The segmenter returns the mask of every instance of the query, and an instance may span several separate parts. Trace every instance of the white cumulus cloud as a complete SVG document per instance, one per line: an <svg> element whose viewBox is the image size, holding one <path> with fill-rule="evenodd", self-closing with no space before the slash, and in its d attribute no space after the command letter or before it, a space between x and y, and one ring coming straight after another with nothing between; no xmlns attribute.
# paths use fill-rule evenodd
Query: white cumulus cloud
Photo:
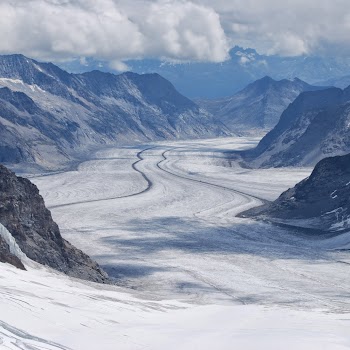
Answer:
<svg viewBox="0 0 350 350"><path fill-rule="evenodd" d="M350 54L350 0L344 0L150 0L0 0L0 53L22 53L35 58L58 61L75 58L90 57L109 62L110 66L123 70L127 68L122 62L133 58L156 57L176 61L205 61L222 62L228 57L229 48L237 44L242 46L256 48L260 53L287 55L317 54L346 55Z"/></svg>
<svg viewBox="0 0 350 350"><path fill-rule="evenodd" d="M277 54L289 56L308 54L348 55L350 51L350 39L348 32L350 25L350 0L344 0L238 0L193 0L203 5L211 6L220 16L221 22L226 34L230 41L231 45L237 44L258 49L259 52L270 54Z"/></svg>
<svg viewBox="0 0 350 350"><path fill-rule="evenodd" d="M169 59L186 60L222 61L227 57L228 47L226 36L221 26L219 15L210 7L185 1L141 1L129 2L105 0L0 0L0 53L23 53L34 57L58 60L69 59L73 57L92 57L110 61L114 65L124 59L144 57L164 57Z"/></svg>

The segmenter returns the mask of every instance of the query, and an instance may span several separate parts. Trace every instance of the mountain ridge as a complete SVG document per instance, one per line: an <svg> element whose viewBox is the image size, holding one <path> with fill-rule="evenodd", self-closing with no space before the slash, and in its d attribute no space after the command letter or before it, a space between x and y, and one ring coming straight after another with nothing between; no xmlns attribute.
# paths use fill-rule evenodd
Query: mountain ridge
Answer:
<svg viewBox="0 0 350 350"><path fill-rule="evenodd" d="M218 120L224 124L232 131L234 130L245 131L252 129L271 130L277 123L282 113L295 99L301 92L319 90L324 89L324 87L312 86L296 77L292 80L284 79L278 81L266 76L248 85L241 91L229 97L216 100L196 100L199 105L208 110Z"/></svg>
<svg viewBox="0 0 350 350"><path fill-rule="evenodd" d="M246 217L254 217L262 219L270 219L274 221L291 224L297 226L317 229L321 232L340 232L350 229L350 154L326 158L318 162L315 167L310 176L281 194L277 200L249 210L239 215Z"/></svg>
<svg viewBox="0 0 350 350"><path fill-rule="evenodd" d="M2 111L0 118L0 131L3 135L3 141L0 139L0 160L8 162L24 162L35 163L45 168L59 168L88 149L109 145L170 139L213 137L231 134L220 122L213 120L212 116L186 97L177 92L173 85L157 73L144 75L129 72L118 75L96 71L80 74L71 74L50 63L41 63L21 55L0 56L0 87L13 91L3 90L0 94L0 107ZM24 120L31 120L30 125ZM17 99L16 104L10 102ZM50 130L46 127L50 123Z"/></svg>
<svg viewBox="0 0 350 350"><path fill-rule="evenodd" d="M275 55L266 55L258 53L255 49L236 46L229 51L229 59L220 63L196 62L170 62L154 59L131 60L124 62L129 70L139 73L157 72L172 82L179 91L190 98L203 99L215 99L225 96L230 96L241 90L250 83L267 75L277 80L286 78L291 79L296 76L310 84L319 85L329 85L324 83L330 79L341 77L349 74L350 68L350 61L348 57L343 58L335 57L309 56L286 57ZM72 62L58 63L67 70L74 72L81 72L97 68L106 71L111 71L108 62L98 61L91 58L85 58L83 65L78 58Z"/></svg>
<svg viewBox="0 0 350 350"><path fill-rule="evenodd" d="M350 87L343 90L335 87L323 90L304 92L299 95L296 99L282 114L278 123L269 133L264 136L255 149L242 152L241 154L244 160L249 166L260 167L303 166L315 165L320 160L328 156L342 155L350 152L350 139L347 131L349 126L350 96Z"/></svg>

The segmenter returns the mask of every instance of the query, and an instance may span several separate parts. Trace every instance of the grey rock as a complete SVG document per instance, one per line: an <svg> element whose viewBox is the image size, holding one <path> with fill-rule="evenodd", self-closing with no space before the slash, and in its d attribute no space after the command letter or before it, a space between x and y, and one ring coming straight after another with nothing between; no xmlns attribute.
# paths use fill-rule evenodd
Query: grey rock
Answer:
<svg viewBox="0 0 350 350"><path fill-rule="evenodd" d="M241 214L241 216L288 220L293 220L293 222L302 226L306 224L312 227L317 228L323 231L337 231L350 229L350 154L347 155L331 157L321 160L315 167L311 175L299 183L294 187L286 191L275 201L247 211Z"/></svg>
<svg viewBox="0 0 350 350"><path fill-rule="evenodd" d="M350 152L350 135L348 131L350 123L349 115L350 111L350 88L343 90L336 88L331 88L323 90L301 93L296 99L283 113L277 125L263 138L255 149L242 152L241 155L249 166L258 167L305 166L313 166L320 160L326 157L338 155L343 155Z"/></svg>
<svg viewBox="0 0 350 350"><path fill-rule="evenodd" d="M84 253L73 246L68 242L62 238L58 226L53 220L50 212L45 206L44 200L40 195L36 186L27 179L19 177L0 164L0 221L12 235L23 252L31 259L41 264L46 265L71 276L96 282L104 283L108 281L108 277L102 269Z"/></svg>

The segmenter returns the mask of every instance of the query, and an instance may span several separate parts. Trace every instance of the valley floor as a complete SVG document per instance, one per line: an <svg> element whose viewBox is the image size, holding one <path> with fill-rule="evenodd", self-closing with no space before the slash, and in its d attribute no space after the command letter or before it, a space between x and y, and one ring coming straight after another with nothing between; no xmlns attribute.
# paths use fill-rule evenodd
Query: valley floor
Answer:
<svg viewBox="0 0 350 350"><path fill-rule="evenodd" d="M273 200L283 191L310 174L311 169L274 169L258 170L244 169L236 165L228 168L223 151L251 147L259 140L252 138L227 138L223 139L158 143L137 147L116 148L98 152L92 160L82 163L76 171L33 177L65 238L94 258L115 280L116 286L101 286L73 280L43 268L30 267L28 272L21 272L2 264L0 282L0 348L9 349L219 349L279 349L284 348L297 349L350 349L349 327L350 323L350 254L341 248L349 244L350 236L322 239L253 220L236 218L236 214L266 200Z"/></svg>

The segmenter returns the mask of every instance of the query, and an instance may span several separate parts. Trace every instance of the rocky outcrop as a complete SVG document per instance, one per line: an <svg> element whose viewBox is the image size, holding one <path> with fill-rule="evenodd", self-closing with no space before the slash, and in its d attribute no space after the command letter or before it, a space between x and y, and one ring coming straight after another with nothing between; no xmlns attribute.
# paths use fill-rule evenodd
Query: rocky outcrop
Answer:
<svg viewBox="0 0 350 350"><path fill-rule="evenodd" d="M255 217L267 219L277 220L295 225L315 228L325 231L333 231L350 230L350 153L349 155L332 157L324 159L317 164L309 177L285 192L275 201L256 208L251 209L241 214L244 217Z"/></svg>
<svg viewBox="0 0 350 350"><path fill-rule="evenodd" d="M21 250L31 259L41 264L49 266L68 275L75 277L98 282L107 282L108 278L106 274L100 267L85 254L63 239L57 225L53 220L50 212L46 207L37 187L27 179L19 177L0 164L0 222L12 235ZM6 252L6 244L2 243L2 252ZM7 259L10 259L7 253Z"/></svg>

